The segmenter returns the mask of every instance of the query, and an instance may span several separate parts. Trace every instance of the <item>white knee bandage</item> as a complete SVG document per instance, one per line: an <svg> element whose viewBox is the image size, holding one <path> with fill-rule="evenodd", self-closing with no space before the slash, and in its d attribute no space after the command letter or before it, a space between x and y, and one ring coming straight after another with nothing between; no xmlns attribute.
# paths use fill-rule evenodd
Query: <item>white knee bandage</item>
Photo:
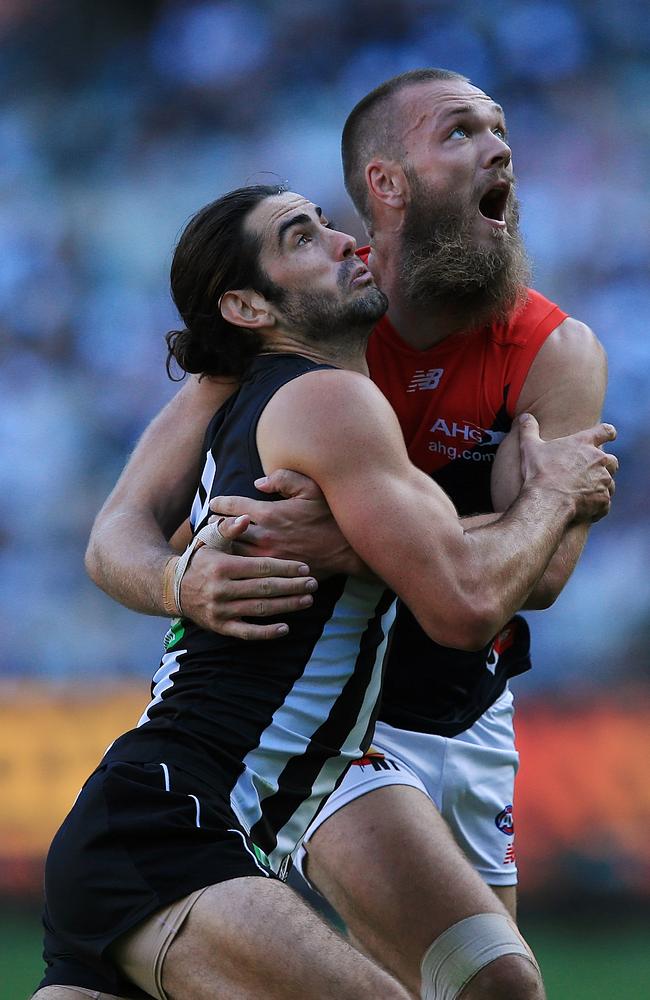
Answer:
<svg viewBox="0 0 650 1000"><path fill-rule="evenodd" d="M482 913L462 920L451 926L436 939L427 951L421 964L422 974L422 1000L455 1000L463 988L482 968L503 955L515 954L526 958L538 969L536 960L512 921L506 916L494 913Z"/></svg>

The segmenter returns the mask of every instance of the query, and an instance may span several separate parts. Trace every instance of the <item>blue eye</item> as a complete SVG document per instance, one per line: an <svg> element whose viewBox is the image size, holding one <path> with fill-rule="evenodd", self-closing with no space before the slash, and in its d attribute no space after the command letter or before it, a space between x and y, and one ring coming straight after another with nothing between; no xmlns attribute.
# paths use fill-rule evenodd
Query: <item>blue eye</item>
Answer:
<svg viewBox="0 0 650 1000"><path fill-rule="evenodd" d="M499 126L493 130L493 133L505 142L507 142L507 133L505 129Z"/></svg>
<svg viewBox="0 0 650 1000"><path fill-rule="evenodd" d="M296 241L296 245L304 245L310 243L312 239L312 237L305 233L299 235Z"/></svg>
<svg viewBox="0 0 650 1000"><path fill-rule="evenodd" d="M468 136L468 132L466 128L460 126L456 126L451 132L449 138L453 137L457 134L464 138Z"/></svg>

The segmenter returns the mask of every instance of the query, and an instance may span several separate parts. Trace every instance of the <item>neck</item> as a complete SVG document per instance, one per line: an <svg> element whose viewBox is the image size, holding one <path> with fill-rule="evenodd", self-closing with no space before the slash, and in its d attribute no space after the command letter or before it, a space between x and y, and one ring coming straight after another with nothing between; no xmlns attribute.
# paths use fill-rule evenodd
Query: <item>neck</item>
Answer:
<svg viewBox="0 0 650 1000"><path fill-rule="evenodd" d="M403 341L418 350L426 350L460 330L467 329L471 324L471 316L452 301L441 299L434 304L425 307L414 305L405 298L400 275L400 250L399 234L382 235L376 234L368 263L377 284L387 296L390 304L387 316L398 332Z"/></svg>
<svg viewBox="0 0 650 1000"><path fill-rule="evenodd" d="M301 340L299 336L278 330L265 341L261 354L298 354L318 364L327 364L368 375L368 368L365 356L368 336L356 339L354 343L320 342Z"/></svg>

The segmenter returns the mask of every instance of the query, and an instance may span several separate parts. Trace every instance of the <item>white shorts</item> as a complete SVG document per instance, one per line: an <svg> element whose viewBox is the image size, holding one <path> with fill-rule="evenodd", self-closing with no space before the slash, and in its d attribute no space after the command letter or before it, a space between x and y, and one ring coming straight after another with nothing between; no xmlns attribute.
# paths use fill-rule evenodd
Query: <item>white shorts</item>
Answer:
<svg viewBox="0 0 650 1000"><path fill-rule="evenodd" d="M341 784L330 796L308 829L294 857L295 866L304 878L303 864L310 837L323 822L348 803L376 789L392 785L404 785L418 788L430 798L448 824L456 841L474 868L487 884L499 886L517 884L517 872L514 850L513 792L519 758L514 741L512 692L507 687L498 700L467 730L452 738L398 729L381 722L377 723L371 749L361 761L350 766Z"/></svg>

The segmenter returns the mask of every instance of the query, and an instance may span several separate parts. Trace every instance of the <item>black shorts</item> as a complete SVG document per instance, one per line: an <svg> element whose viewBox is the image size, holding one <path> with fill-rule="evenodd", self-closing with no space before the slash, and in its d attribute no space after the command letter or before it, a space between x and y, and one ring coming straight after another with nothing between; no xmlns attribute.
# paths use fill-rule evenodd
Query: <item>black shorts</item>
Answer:
<svg viewBox="0 0 650 1000"><path fill-rule="evenodd" d="M172 764L113 762L100 766L88 780L50 847L45 870L45 957L48 967L40 985L72 985L135 998L147 996L123 979L105 954L108 948L119 937L161 908L201 888L243 876L275 877L256 857L252 843L231 809L227 794L221 794L194 776Z"/></svg>

